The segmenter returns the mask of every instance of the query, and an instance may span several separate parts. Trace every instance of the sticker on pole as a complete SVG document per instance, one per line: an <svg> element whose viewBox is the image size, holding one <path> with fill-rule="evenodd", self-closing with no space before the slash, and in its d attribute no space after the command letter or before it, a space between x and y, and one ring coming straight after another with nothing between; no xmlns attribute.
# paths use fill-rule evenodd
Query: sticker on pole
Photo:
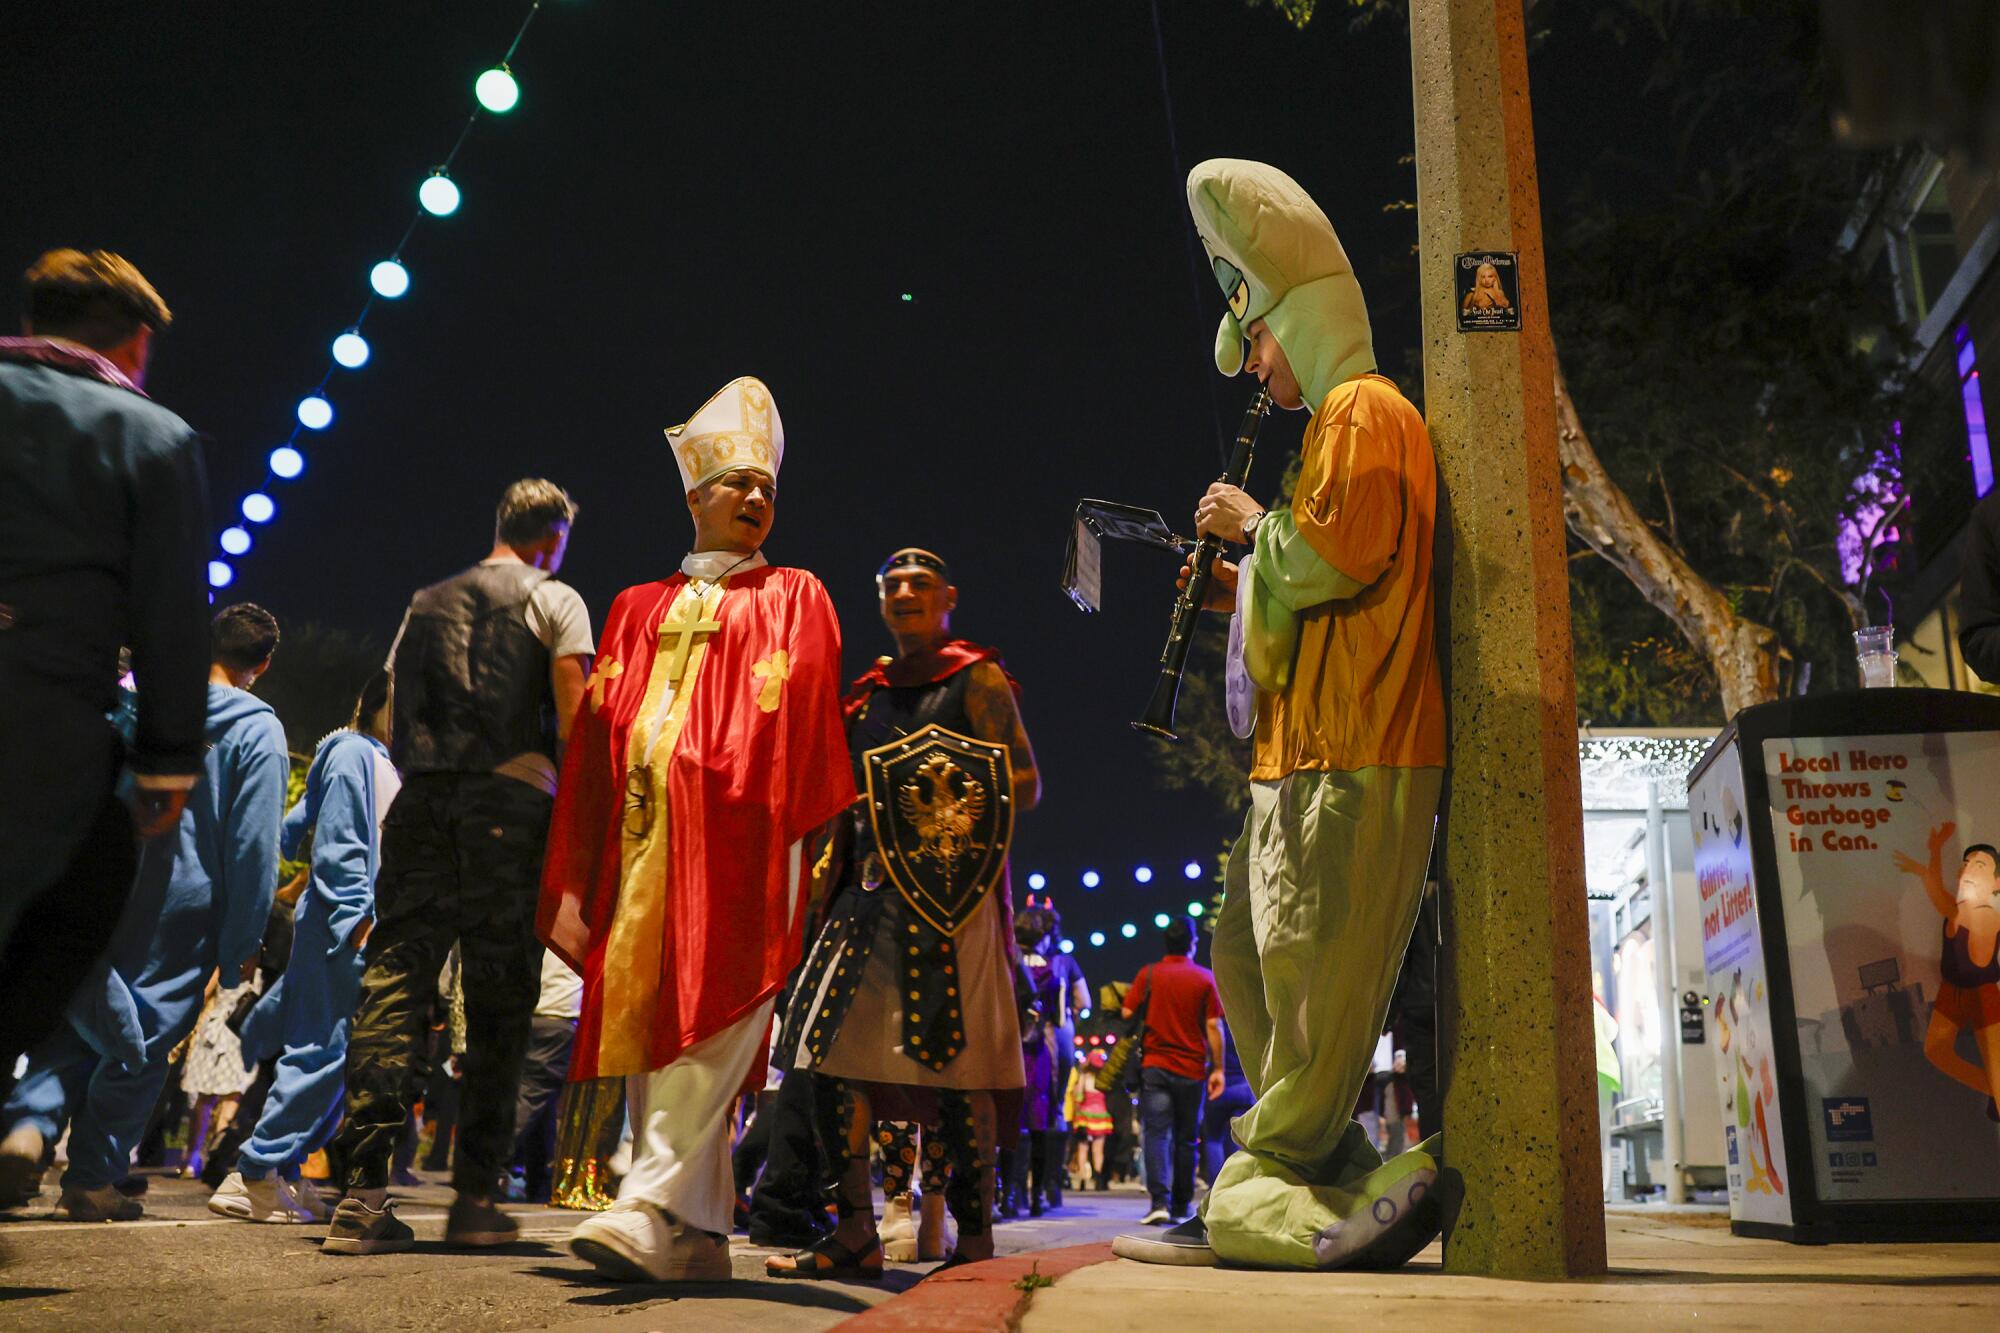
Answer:
<svg viewBox="0 0 2000 1333"><path fill-rule="evenodd" d="M1462 332L1519 332L1521 325L1517 254L1513 252L1469 252L1455 256L1454 271L1458 304L1458 329Z"/></svg>

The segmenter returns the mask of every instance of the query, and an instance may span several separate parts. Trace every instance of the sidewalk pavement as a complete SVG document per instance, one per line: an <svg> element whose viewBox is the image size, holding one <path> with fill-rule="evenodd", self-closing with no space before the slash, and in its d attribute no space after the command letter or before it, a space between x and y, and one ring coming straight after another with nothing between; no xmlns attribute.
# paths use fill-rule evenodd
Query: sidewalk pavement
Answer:
<svg viewBox="0 0 2000 1333"><path fill-rule="evenodd" d="M1002 1323L974 1316L931 1327L1019 1329L1023 1332L1159 1333L1162 1329L1282 1328L1283 1333L1386 1326L1440 1330L1533 1329L1540 1331L1685 1328L1762 1330L1809 1325L1813 1333L1907 1328L1948 1329L1995 1326L2000 1298L2000 1247L1974 1244L1807 1246L1733 1237L1718 1214L1617 1208L1606 1214L1611 1273L1606 1278L1571 1282L1520 1281L1446 1275L1435 1243L1404 1270L1383 1274L1312 1274L1150 1266L1112 1258L1104 1243L962 1269L965 1278L993 1267L996 1286L1011 1295ZM860 1330L888 1326L887 1317L914 1298L906 1294L849 1323ZM1019 1272L1036 1260L1054 1285L1019 1284ZM960 1301L969 1317L976 1302Z"/></svg>

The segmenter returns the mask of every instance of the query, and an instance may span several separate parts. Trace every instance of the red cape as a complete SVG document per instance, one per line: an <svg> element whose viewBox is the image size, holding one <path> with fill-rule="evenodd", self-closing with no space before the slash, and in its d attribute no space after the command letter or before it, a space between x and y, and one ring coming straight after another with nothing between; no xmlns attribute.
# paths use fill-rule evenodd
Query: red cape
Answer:
<svg viewBox="0 0 2000 1333"><path fill-rule="evenodd" d="M652 1068L663 1067L692 1045L728 1027L775 994L800 957L803 924L785 860L788 847L850 804L855 796L837 695L840 643L838 622L822 584L803 569L767 567L731 576L718 614L721 630L709 638L668 774L671 861L659 1009L649 1051ZM598 668L615 661L623 670L602 688L600 707L587 690L567 743L544 864L537 932L584 979L584 1000L569 1079L595 1078L602 1021L603 951L618 901L628 744L658 647L658 629L685 575L623 591L612 605L599 645ZM756 701L764 680L751 669L779 649L788 653L789 671L776 710L764 712Z"/></svg>
<svg viewBox="0 0 2000 1333"><path fill-rule="evenodd" d="M961 639L951 639L931 650L899 658L882 657L849 685L841 700L843 714L851 719L877 688L905 688L939 681L981 661L991 661L1000 666L1017 698L1021 692L1019 684L1007 671L998 650Z"/></svg>

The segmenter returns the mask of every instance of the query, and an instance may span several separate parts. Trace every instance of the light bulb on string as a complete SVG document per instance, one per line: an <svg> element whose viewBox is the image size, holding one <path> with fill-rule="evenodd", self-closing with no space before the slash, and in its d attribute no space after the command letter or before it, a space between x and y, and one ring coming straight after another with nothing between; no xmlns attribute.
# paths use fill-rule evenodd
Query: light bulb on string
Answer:
<svg viewBox="0 0 2000 1333"><path fill-rule="evenodd" d="M460 190L444 170L439 168L423 181L418 190L419 202L425 211L436 217L446 217L456 212L461 202Z"/></svg>
<svg viewBox="0 0 2000 1333"><path fill-rule="evenodd" d="M268 465L274 476L287 480L295 478L301 474L304 467L304 459L300 451L288 445L283 445L273 450L269 456Z"/></svg>
<svg viewBox="0 0 2000 1333"><path fill-rule="evenodd" d="M308 429L318 431L327 429L333 421L334 413L331 403L323 397L316 394L304 398L298 403L297 414L299 422Z"/></svg>
<svg viewBox="0 0 2000 1333"><path fill-rule="evenodd" d="M232 526L223 530L219 537L219 543L224 552L233 556L242 556L250 550L253 541L248 532L240 526Z"/></svg>
<svg viewBox="0 0 2000 1333"><path fill-rule="evenodd" d="M1190 880L1200 879L1202 872L1202 865L1196 861L1188 861L1183 868L1184 877Z"/></svg>
<svg viewBox="0 0 2000 1333"><path fill-rule="evenodd" d="M1199 918L1204 915L1205 909L1204 905L1199 901L1190 901L1187 905L1187 911L1188 915Z"/></svg>
<svg viewBox="0 0 2000 1333"><path fill-rule="evenodd" d="M1060 941L1058 948L1062 954L1072 954L1075 949L1075 944L1073 940L1065 938Z"/></svg>
<svg viewBox="0 0 2000 1333"><path fill-rule="evenodd" d="M368 362L371 352L370 344L356 330L351 329L334 338L331 349L333 358L338 365L350 370L359 369Z"/></svg>
<svg viewBox="0 0 2000 1333"><path fill-rule="evenodd" d="M1106 941L1106 935L1101 931L1092 931L1089 936L1089 942L1094 947L1103 947Z"/></svg>
<svg viewBox="0 0 2000 1333"><path fill-rule="evenodd" d="M218 589L226 587L234 580L234 570L227 562L220 560L211 560L208 564L207 571L208 581L211 587Z"/></svg>
<svg viewBox="0 0 2000 1333"><path fill-rule="evenodd" d="M1087 870L1081 877L1082 886L1089 889L1097 888L1101 881L1099 874L1094 870Z"/></svg>
<svg viewBox="0 0 2000 1333"><path fill-rule="evenodd" d="M1149 866L1141 865L1135 869L1134 874L1135 881L1142 884L1149 883L1153 877L1153 872Z"/></svg>
<svg viewBox="0 0 2000 1333"><path fill-rule="evenodd" d="M370 286L376 294L386 299L398 299L407 293L411 281L406 268L395 259L380 261L370 271Z"/></svg>
<svg viewBox="0 0 2000 1333"><path fill-rule="evenodd" d="M496 114L503 114L512 110L517 104L520 96L518 83L507 66L503 64L481 72L475 83L475 96L482 108Z"/></svg>
<svg viewBox="0 0 2000 1333"><path fill-rule="evenodd" d="M251 522L260 524L269 522L275 515L276 506L270 496L261 492L254 492L245 496L241 504L241 511L245 519Z"/></svg>
<svg viewBox="0 0 2000 1333"><path fill-rule="evenodd" d="M1137 934L1137 928L1135 924L1129 922L1122 925L1120 929L1120 933L1123 938L1130 939L1135 938Z"/></svg>
<svg viewBox="0 0 2000 1333"><path fill-rule="evenodd" d="M1156 914L1154 921L1155 927L1163 929L1167 927L1171 919L1168 914L1162 912Z"/></svg>
<svg viewBox="0 0 2000 1333"><path fill-rule="evenodd" d="M1036 872L1029 875L1028 880L1028 886L1030 890L1037 891L1043 890L1047 884L1046 876L1040 872Z"/></svg>

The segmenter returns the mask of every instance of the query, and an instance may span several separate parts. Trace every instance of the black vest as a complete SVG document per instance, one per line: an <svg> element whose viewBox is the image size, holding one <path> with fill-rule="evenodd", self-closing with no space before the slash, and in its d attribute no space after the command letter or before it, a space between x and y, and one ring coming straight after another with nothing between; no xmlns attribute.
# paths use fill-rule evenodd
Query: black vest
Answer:
<svg viewBox="0 0 2000 1333"><path fill-rule="evenodd" d="M508 562L476 566L415 594L392 666L394 677L393 758L403 774L430 772L489 773L516 755L533 752L553 757L557 732L548 651L526 624L526 610L532 592L549 574L528 565Z"/></svg>

